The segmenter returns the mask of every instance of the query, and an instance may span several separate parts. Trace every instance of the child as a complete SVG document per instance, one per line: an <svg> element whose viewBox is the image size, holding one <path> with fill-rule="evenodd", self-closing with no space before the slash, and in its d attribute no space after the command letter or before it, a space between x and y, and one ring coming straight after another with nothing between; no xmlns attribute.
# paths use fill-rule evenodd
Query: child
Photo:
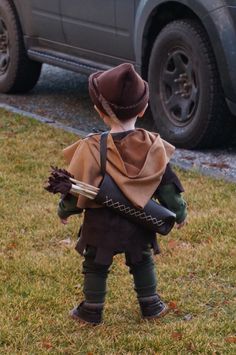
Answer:
<svg viewBox="0 0 236 355"><path fill-rule="evenodd" d="M95 109L103 120L110 130L107 141L107 158L106 171L113 179L127 198L137 207L143 207L153 195L163 205L176 213L177 228L183 227L186 220L186 204L181 195L183 188L179 180L168 163L174 151L174 147L160 138L159 134L149 132L143 129L135 129L136 118L143 116L147 107L149 96L148 85L135 71L131 64L125 63L112 69L92 74L89 79L89 92ZM124 252L129 271L133 275L134 285L143 318L159 318L167 312L167 307L156 292L157 283L151 249L158 253L155 233L137 225L120 216L110 209L101 206L81 195L77 198L69 194L62 198L59 204L58 214L65 225L70 215L80 213L84 210L84 220L76 248L84 257L83 267L84 281L84 301L70 312L70 316L74 319L93 324L101 324L106 291L106 282L113 255ZM64 154L66 160L69 164L68 170L76 179L98 187L102 180L100 161L100 134L93 134L65 149Z"/></svg>

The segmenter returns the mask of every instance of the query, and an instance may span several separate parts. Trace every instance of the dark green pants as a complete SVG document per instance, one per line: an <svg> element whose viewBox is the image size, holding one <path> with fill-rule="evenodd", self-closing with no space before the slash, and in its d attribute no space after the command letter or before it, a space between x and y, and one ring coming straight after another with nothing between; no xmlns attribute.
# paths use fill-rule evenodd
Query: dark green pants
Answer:
<svg viewBox="0 0 236 355"><path fill-rule="evenodd" d="M93 247L88 247L84 255L85 259L83 263L84 285L83 291L85 296L85 301L93 303L102 303L105 301L106 289L106 282L109 271L110 265L103 265L95 263L94 261L96 253L96 249ZM143 257L141 261L135 264L132 264L128 253L125 252L126 264L129 268L130 273L133 275L134 283L134 288L136 292L138 297L145 297L154 295L156 293L156 289L157 283L155 270L151 250L147 247L143 252Z"/></svg>

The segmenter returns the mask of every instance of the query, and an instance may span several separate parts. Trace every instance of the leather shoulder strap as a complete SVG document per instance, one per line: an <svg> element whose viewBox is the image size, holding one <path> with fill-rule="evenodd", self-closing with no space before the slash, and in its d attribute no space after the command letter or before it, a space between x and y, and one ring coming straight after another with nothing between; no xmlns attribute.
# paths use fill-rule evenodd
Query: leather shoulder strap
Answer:
<svg viewBox="0 0 236 355"><path fill-rule="evenodd" d="M101 135L100 142L100 163L102 175L104 176L106 172L106 168L107 152L107 140L109 132L108 130L107 132L103 132Z"/></svg>

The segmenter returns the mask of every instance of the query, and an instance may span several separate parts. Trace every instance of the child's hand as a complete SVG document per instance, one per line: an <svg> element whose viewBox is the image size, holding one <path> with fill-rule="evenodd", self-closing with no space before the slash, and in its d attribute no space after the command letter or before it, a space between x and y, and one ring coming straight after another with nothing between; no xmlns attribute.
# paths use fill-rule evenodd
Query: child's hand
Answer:
<svg viewBox="0 0 236 355"><path fill-rule="evenodd" d="M178 224L176 223L175 227L176 225L176 229L180 229L185 225L187 224L187 219L185 219L185 220Z"/></svg>
<svg viewBox="0 0 236 355"><path fill-rule="evenodd" d="M67 218L65 219L60 219L61 223L64 225L68 224L68 219Z"/></svg>

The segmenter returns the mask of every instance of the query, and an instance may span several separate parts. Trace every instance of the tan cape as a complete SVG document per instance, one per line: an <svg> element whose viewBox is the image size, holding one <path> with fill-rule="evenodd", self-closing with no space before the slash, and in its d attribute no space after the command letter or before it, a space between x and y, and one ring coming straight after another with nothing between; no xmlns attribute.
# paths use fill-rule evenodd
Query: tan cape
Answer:
<svg viewBox="0 0 236 355"><path fill-rule="evenodd" d="M143 129L138 128L127 135L119 141L112 138L111 134L108 135L107 146L107 161L106 170L129 200L138 207L144 207L159 185L168 163L175 149L172 145L160 138L159 134L149 132ZM100 135L96 134L76 142L63 150L64 156L66 161L70 166L66 169L77 179L92 185L98 188L102 180L100 168ZM77 207L81 208L102 207L85 197L80 195L78 199Z"/></svg>

